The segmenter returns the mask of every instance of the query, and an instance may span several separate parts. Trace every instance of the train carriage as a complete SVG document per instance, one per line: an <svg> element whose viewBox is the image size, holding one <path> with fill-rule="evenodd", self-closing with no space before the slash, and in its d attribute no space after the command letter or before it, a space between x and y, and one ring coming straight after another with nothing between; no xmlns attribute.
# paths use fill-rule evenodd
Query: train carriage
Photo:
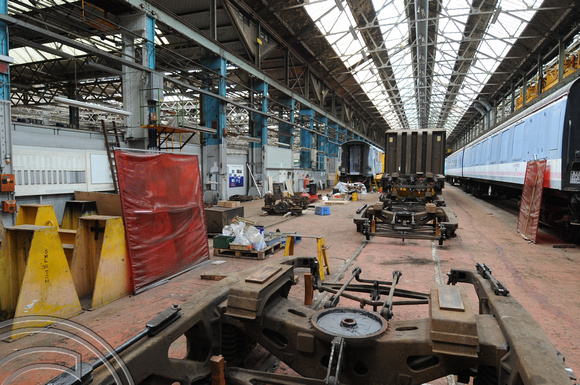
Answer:
<svg viewBox="0 0 580 385"><path fill-rule="evenodd" d="M469 144L458 150L446 158L445 169L447 180L459 184L467 190L477 195L520 195L523 186L527 161L546 158L547 162L541 218L542 221L557 228L567 240L580 240L580 208L579 204L580 180L580 80L576 80L548 95Z"/></svg>
<svg viewBox="0 0 580 385"><path fill-rule="evenodd" d="M339 180L342 182L359 182L365 184L366 188L370 188L372 180L379 174L383 173L383 151L377 147L366 142L355 140L342 143L342 153Z"/></svg>

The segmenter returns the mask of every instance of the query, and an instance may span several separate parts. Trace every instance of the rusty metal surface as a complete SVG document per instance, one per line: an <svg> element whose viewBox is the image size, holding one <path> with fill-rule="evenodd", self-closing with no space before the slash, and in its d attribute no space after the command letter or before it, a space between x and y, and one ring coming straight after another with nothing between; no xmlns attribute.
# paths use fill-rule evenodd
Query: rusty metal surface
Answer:
<svg viewBox="0 0 580 385"><path fill-rule="evenodd" d="M288 298L288 288L294 281L294 273L305 268L316 277L317 271L316 258L295 258L272 262L267 265L283 267L262 280L246 279L256 273L256 269L250 269L231 276L195 295L182 305L181 317L158 334L138 342L121 355L136 383L160 384L191 383L208 379L211 373L210 357L223 354L228 362L226 373L228 384L250 384L253 379L275 384L320 384L324 383L359 384L421 384L453 373L464 379L475 375L479 384L528 385L571 383L553 346L532 316L510 295L496 295L492 280L474 270L453 269L449 275L451 284L472 284L478 298L479 315L473 313L463 289L439 285L434 287L430 297L431 315L426 318L392 321L383 320L384 326L366 338L337 340L317 331L313 322L329 310L315 310ZM235 364L237 356L246 354L257 343L283 361L303 377L282 376L244 369ZM363 279L350 287L355 293L370 294L378 304L388 302L393 295L421 298L425 294L396 289L393 282L377 281L367 284ZM248 319L231 312L228 296L238 289L265 305L254 309L254 319ZM167 350L172 342L183 335L187 337L188 354L184 359L167 358ZM93 383L107 383L110 375L106 370L95 370ZM324 291L333 287L315 278L315 288ZM439 349L441 341L454 344L450 351ZM351 327L357 317L345 316L345 327ZM369 314L380 315L363 309L359 314L364 318ZM341 308L331 309L339 315ZM469 347L468 351L462 350L461 345Z"/></svg>

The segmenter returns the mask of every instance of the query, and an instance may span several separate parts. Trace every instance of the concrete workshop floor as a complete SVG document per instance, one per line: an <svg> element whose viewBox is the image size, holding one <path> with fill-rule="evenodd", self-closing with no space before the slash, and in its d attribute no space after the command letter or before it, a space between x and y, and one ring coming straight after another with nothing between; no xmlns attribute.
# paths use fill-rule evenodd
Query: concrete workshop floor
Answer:
<svg viewBox="0 0 580 385"><path fill-rule="evenodd" d="M540 229L538 244L527 243L516 231L517 213L495 207L494 202L477 199L454 187L447 186L443 194L447 203L457 215L459 226L456 237L446 241L442 247L428 240L402 240L377 237L366 243L363 235L357 233L352 220L355 211L364 203L372 204L378 200L378 194L359 195L360 200L346 205L332 205L328 216L317 216L311 208L298 217L261 216L262 200L243 203L246 217L263 225L270 231L297 232L307 235L319 235L325 237L332 274L326 279L337 282L350 275L355 266L362 267L362 278L391 280L393 270L401 270L403 274L399 286L405 289L428 292L434 282L446 282L446 274L452 267L473 269L476 262L484 262L492 269L494 274L538 321L556 348L566 356L566 361L576 374L580 373L580 285L577 275L580 253L579 248L553 248L564 243L544 228ZM212 252L211 261L222 260L227 262L219 265L205 263L161 285L135 296L128 296L96 310L84 312L72 319L98 334L114 347L119 345L142 330L146 322L174 303L181 304L193 294L213 284L213 281L199 279L201 273L213 273L221 275L260 265L262 261L221 257L214 257ZM49 344L41 340L47 336L29 336L10 343L0 342L0 360L24 349ZM427 314L427 306L408 308L394 309L395 319L424 318ZM305 239L294 248L297 255L316 255L315 240ZM47 379L48 370L41 373L37 371L21 375L14 383L32 383ZM4 381L15 367L14 363L0 366L0 384ZM177 341L174 346L176 356L183 347ZM283 248L270 258L282 258ZM299 288L293 290L292 296L301 297ZM23 365L28 358L20 357L17 366ZM438 380L432 384L446 384L446 380Z"/></svg>

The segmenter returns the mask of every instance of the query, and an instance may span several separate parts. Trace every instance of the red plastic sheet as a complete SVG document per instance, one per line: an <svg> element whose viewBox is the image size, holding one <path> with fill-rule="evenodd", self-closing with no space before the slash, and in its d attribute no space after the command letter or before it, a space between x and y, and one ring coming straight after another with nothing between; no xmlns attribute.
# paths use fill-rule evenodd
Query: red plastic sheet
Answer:
<svg viewBox="0 0 580 385"><path fill-rule="evenodd" d="M203 193L197 156L168 154L138 154L119 151L115 151L115 158L130 261L134 291L138 292L155 282L182 272L203 261L209 259L206 222L203 203Z"/></svg>
<svg viewBox="0 0 580 385"><path fill-rule="evenodd" d="M546 168L546 160L529 161L527 165L524 184L521 201L517 229L524 237L536 243L539 222L544 180Z"/></svg>

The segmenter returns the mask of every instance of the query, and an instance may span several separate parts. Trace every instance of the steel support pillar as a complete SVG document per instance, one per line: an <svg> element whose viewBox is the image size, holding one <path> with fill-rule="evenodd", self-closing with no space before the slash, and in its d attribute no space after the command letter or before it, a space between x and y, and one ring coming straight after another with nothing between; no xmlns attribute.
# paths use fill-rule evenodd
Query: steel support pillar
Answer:
<svg viewBox="0 0 580 385"><path fill-rule="evenodd" d="M4 23L0 21L0 169L2 174L14 174L12 163L13 157L13 147L12 143L10 89L10 78L9 65L13 63L13 59L9 57L9 35L8 26ZM14 225L15 218L13 214L2 214L3 221L8 225ZM1 194L2 200L14 200L15 195L14 192L5 192ZM7 0L0 0L0 14L7 14Z"/></svg>
<svg viewBox="0 0 580 385"><path fill-rule="evenodd" d="M291 124L279 121L279 129L278 142L288 144L292 149L294 142L294 127L292 124L295 123L295 99L289 99L279 100L279 102L290 110L289 114L290 122ZM284 116L283 115L281 110L280 117Z"/></svg>
<svg viewBox="0 0 580 385"><path fill-rule="evenodd" d="M259 143L250 142L249 144L254 160L261 159L261 167L257 167L256 162L253 163L253 174L259 178L261 173L261 179L264 180L267 173L266 167L267 163L265 147L268 143L268 118L264 115L253 112L251 115L253 123L253 131L250 136L261 139ZM253 92L257 94L261 94L261 112L266 113L268 112L268 84L260 81L253 84ZM268 189L265 182L262 185L263 190L264 195Z"/></svg>
<svg viewBox="0 0 580 385"><path fill-rule="evenodd" d="M223 136L226 125L226 106L223 101L209 95L202 95L201 107L202 125L216 129L216 134L203 134L204 145L202 149L203 153L203 172L206 185L212 189L204 196L205 200L215 204L220 199L227 199L227 177L228 173L227 166L227 139ZM222 57L212 57L202 60L202 64L207 68L213 71L218 75L217 82L206 74L205 84L204 89L209 90L222 97L226 97L226 69L227 61Z"/></svg>
<svg viewBox="0 0 580 385"><path fill-rule="evenodd" d="M300 129L300 167L303 169L312 169L312 159L311 155L312 143L312 131L314 128L314 111L310 109L300 111L301 117L301 124L308 127L310 131L304 129Z"/></svg>
<svg viewBox="0 0 580 385"><path fill-rule="evenodd" d="M145 140L147 135L146 130L140 126L146 123L148 112L145 106L141 106L142 100L141 90L145 88L146 84L144 80L146 77L143 71L137 68L123 64L121 74L123 94L123 105L125 110L131 112L131 115L125 118L126 132L126 136L130 147L139 148L146 148L147 144ZM147 15L143 13L133 15L123 16L122 23L128 32L122 35L122 58L132 62L136 54L136 37L140 37L144 39L147 37ZM143 56L143 65L152 68L148 63L150 57L149 52ZM145 50L150 51L152 47L145 44ZM154 59L154 52L151 57Z"/></svg>
<svg viewBox="0 0 580 385"><path fill-rule="evenodd" d="M321 117L320 121L324 126L324 135L316 134L317 144L317 154L316 158L317 162L316 169L320 171L326 171L326 160L328 156L328 119L325 117Z"/></svg>
<svg viewBox="0 0 580 385"><path fill-rule="evenodd" d="M335 131L335 135L332 139L334 140L332 141L329 140L328 149L328 153L329 157L338 157L339 149L339 127L337 123L328 123L328 127L334 129Z"/></svg>

